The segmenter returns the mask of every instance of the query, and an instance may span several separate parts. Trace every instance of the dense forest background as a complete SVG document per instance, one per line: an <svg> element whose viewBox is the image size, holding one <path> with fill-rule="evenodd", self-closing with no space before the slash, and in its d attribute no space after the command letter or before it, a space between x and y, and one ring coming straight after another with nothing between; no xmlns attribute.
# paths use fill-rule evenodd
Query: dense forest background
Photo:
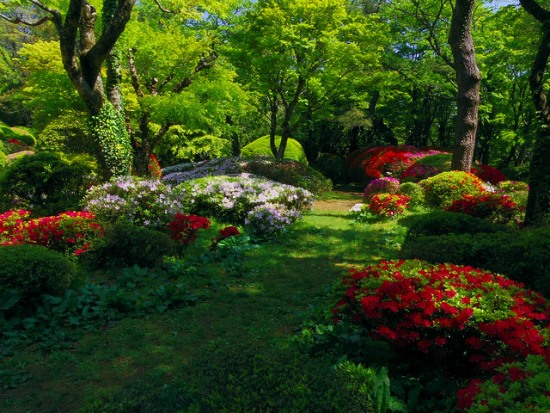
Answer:
<svg viewBox="0 0 550 413"><path fill-rule="evenodd" d="M535 60L543 61L539 87L544 92L543 76L546 62L538 49L547 15L537 2L527 0L528 7L500 2L433 0L361 0L261 1L238 0L216 1L186 0L125 1L5 0L0 9L0 121L9 126L21 126L37 138L37 149L97 155L109 177L132 169L144 176L152 153L164 166L222 156L239 155L241 147L263 135L282 135L281 144L272 143L273 154L283 157L287 138L297 139L305 149L309 163L314 163L323 152L344 157L360 147L403 144L457 151L457 94L460 90L457 57L450 44L453 13L465 4L474 10L466 26L471 30L480 77L478 110L473 161L498 167L513 179L527 179L537 140L537 108L533 101L534 85L530 78Z"/></svg>

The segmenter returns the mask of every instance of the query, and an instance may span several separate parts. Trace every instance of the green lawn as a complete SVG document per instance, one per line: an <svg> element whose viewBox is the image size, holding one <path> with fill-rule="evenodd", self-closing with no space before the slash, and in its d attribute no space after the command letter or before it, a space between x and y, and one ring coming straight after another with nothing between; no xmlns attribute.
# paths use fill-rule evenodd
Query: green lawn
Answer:
<svg viewBox="0 0 550 413"><path fill-rule="evenodd" d="M222 266L217 267L215 283L205 275L202 288L207 294L196 305L140 318L127 318L107 328L88 332L70 349L44 354L31 347L5 361L3 368L22 373L9 376L11 380L25 381L20 385L1 394L0 410L5 413L42 412L77 412L84 403L100 394L106 395L145 385L157 388L191 374L195 386L211 382L216 374L225 375L224 360L229 360L238 353L261 354L276 360L284 350L317 308L330 309L333 299L329 293L351 267L364 265L383 258L395 258L404 230L397 221L361 226L353 225L340 201L360 202L360 195L334 191L326 196L322 208L315 208L289 232L247 253L242 271L228 271ZM248 393L245 385L234 392Z"/></svg>

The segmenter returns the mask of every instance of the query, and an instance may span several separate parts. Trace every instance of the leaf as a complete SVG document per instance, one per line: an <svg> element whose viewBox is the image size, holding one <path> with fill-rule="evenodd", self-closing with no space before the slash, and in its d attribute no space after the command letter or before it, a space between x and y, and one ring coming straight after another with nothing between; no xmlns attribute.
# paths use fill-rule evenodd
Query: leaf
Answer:
<svg viewBox="0 0 550 413"><path fill-rule="evenodd" d="M0 297L0 310L7 310L15 306L19 301L21 297L18 291L14 289L9 289L1 294Z"/></svg>

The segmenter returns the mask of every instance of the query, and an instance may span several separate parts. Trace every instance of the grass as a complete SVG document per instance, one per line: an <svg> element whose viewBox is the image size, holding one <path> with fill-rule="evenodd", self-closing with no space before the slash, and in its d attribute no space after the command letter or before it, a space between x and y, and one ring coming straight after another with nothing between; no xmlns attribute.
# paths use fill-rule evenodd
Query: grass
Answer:
<svg viewBox="0 0 550 413"><path fill-rule="evenodd" d="M215 284L204 278L203 288L209 291L207 298L192 306L139 318L125 318L109 328L88 332L70 349L44 354L31 347L5 360L0 370L20 371L20 385L3 393L0 402L0 410L5 413L74 412L99 394L108 395L146 384L160 387L174 382L204 361L205 356L216 353L221 364L195 373L192 380L197 383L208 382L216 369L224 371L223 360L238 349L247 349L256 355L268 348L285 348L311 315L312 307L321 303L329 309L332 304L329 292L352 266L363 266L383 258L394 258L405 230L395 221L365 226L354 226L341 206L331 210L329 203L343 201L360 202L360 195L335 191L324 198L323 209L316 208L286 234L260 247L247 252L243 274L217 275ZM282 374L298 374L290 368ZM280 352L276 351L273 359L280 357Z"/></svg>

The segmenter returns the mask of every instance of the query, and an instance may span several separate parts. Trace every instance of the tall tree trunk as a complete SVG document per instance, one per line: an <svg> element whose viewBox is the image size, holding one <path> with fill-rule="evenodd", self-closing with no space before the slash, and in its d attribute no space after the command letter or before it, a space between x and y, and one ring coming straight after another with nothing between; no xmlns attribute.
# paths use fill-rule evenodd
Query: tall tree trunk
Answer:
<svg viewBox="0 0 550 413"><path fill-rule="evenodd" d="M455 132L455 142L451 168L455 170L460 170L469 172L472 164L475 146L476 132L478 120L478 110L480 102L480 93L481 75L476 63L474 46L471 29L472 18L475 0L456 0L451 23L449 42L453 55L458 89L457 98L457 118Z"/></svg>
<svg viewBox="0 0 550 413"><path fill-rule="evenodd" d="M544 76L550 54L550 11L544 9L534 0L519 0L525 10L541 23L543 35L533 65L529 80L534 103L540 123L531 163L529 180L530 188L526 211L525 224L529 226L540 225L550 223L550 105L548 101L548 95L544 88Z"/></svg>

